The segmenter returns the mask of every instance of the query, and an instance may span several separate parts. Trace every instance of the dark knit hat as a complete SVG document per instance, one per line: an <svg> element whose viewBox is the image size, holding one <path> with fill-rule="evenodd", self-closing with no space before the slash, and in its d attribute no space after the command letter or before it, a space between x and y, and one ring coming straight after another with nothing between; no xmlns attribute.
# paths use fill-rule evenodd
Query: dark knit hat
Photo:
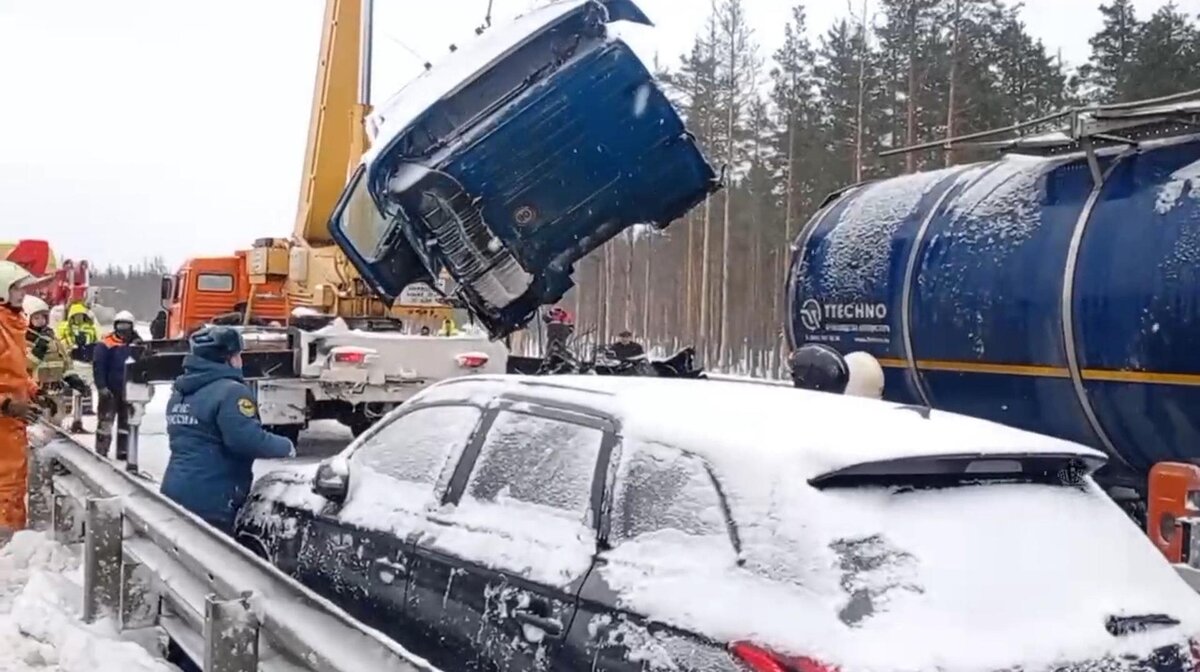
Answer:
<svg viewBox="0 0 1200 672"><path fill-rule="evenodd" d="M213 362L224 362L234 355L243 351L243 342L240 333L233 328L222 326L216 326L202 329L193 334L190 340L191 353L196 356Z"/></svg>

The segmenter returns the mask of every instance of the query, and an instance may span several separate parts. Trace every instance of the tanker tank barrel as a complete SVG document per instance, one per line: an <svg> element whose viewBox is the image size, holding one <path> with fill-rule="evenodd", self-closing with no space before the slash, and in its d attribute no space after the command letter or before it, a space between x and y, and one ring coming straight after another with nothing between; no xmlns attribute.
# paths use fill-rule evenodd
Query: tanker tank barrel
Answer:
<svg viewBox="0 0 1200 672"><path fill-rule="evenodd" d="M1155 463L1200 460L1200 415L1182 410L1200 407L1200 357L1181 334L1193 333L1200 320L1200 272L1200 135L1200 90L1133 104L1075 109L1000 130L1025 128L1071 117L1073 123L1057 137L1030 138L1052 152L1010 154L1000 159L870 182L839 191L800 231L787 286L790 316L786 328L791 346L822 342L844 353L865 349L885 369L885 394L890 400L958 412L1090 445L1114 457L1098 476L1105 488L1146 491L1148 474ZM1108 142L1137 143L1137 152L1100 146ZM951 139L951 144L992 132ZM943 147L944 141L909 149Z"/></svg>

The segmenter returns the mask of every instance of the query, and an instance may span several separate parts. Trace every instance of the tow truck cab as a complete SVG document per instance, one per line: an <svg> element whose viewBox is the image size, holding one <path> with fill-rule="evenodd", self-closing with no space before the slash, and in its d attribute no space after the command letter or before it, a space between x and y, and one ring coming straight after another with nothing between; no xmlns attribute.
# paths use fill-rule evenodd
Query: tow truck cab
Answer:
<svg viewBox="0 0 1200 672"><path fill-rule="evenodd" d="M249 303L252 291L254 295L252 309L256 317L269 321L278 321L282 324L287 324L288 314L284 279L268 277L260 284L252 284L248 264L249 251L239 250L232 256L191 258L186 260L174 276L164 276L162 286L162 304L168 312L167 338L180 338L219 315L233 311L239 303Z"/></svg>
<svg viewBox="0 0 1200 672"><path fill-rule="evenodd" d="M566 0L532 11L506 26L495 26L408 85L382 106L372 120L378 129L372 146L344 192L330 222L331 235L374 290L387 302L395 302L406 286L448 273L456 281L455 296L496 339L527 325L539 306L558 301L572 285L573 264L624 230L641 223L664 228L721 187L714 171L643 63L625 43L608 35L608 22L622 20L650 25L650 21L631 0Z"/></svg>

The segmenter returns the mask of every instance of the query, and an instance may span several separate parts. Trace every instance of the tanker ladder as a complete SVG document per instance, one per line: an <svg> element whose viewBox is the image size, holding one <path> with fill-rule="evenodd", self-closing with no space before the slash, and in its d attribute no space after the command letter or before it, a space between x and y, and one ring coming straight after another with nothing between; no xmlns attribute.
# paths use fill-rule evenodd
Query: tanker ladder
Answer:
<svg viewBox="0 0 1200 672"><path fill-rule="evenodd" d="M32 455L29 494L30 521L34 529L51 530L56 542L81 545L84 577L82 615L86 623L110 615L121 631L156 629L208 672L298 671L343 672L381 671L394 672L438 671L376 630L371 629L158 493L152 484L122 470L46 423L30 427Z"/></svg>

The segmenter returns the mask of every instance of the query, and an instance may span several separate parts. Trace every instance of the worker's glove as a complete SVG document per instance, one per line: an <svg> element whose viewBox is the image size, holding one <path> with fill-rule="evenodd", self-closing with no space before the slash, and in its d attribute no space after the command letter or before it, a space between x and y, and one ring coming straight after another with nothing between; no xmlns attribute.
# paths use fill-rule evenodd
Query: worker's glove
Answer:
<svg viewBox="0 0 1200 672"><path fill-rule="evenodd" d="M46 414L53 417L58 413L59 406L56 400L45 393L39 392L37 396L35 396L34 401L35 403L46 411Z"/></svg>
<svg viewBox="0 0 1200 672"><path fill-rule="evenodd" d="M34 403L14 398L9 398L0 403L0 415L24 420L31 423L37 421L41 414L41 409Z"/></svg>
<svg viewBox="0 0 1200 672"><path fill-rule="evenodd" d="M289 458L295 458L297 455L296 447L295 443L291 443L291 447L287 456Z"/></svg>
<svg viewBox="0 0 1200 672"><path fill-rule="evenodd" d="M47 355L49 348L49 341L44 338L39 338L33 345L31 349L31 353L33 357L39 360L43 360Z"/></svg>
<svg viewBox="0 0 1200 672"><path fill-rule="evenodd" d="M76 347L82 348L88 346L88 338L86 333L82 332L74 335L74 340Z"/></svg>
<svg viewBox="0 0 1200 672"><path fill-rule="evenodd" d="M88 395L89 391L88 386L78 374L73 373L69 373L63 376L63 381L73 391L85 396Z"/></svg>

